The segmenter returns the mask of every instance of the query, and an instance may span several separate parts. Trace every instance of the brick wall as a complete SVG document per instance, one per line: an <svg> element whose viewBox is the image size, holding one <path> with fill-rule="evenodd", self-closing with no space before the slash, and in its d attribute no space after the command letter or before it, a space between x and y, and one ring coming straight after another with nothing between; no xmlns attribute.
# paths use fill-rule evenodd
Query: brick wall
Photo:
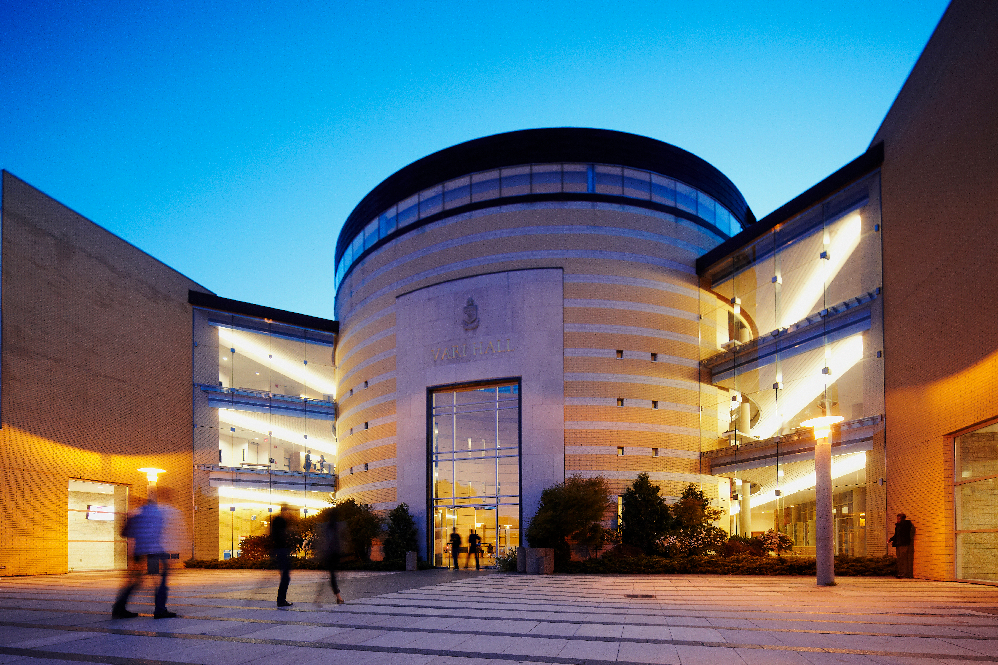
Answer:
<svg viewBox="0 0 998 665"><path fill-rule="evenodd" d="M191 395L191 311L186 301L188 289L204 289L168 267L4 171L2 197L2 428L0 432L0 564L3 574L61 573L67 570L68 483L71 478L127 485L132 508L146 497L147 483L137 467L155 466L166 470L159 483L174 488L185 524L181 556L190 556L192 446Z"/></svg>
<svg viewBox="0 0 998 665"><path fill-rule="evenodd" d="M884 141L885 157L882 173L885 317L885 374L887 434L888 516L904 511L916 526L915 575L935 579L953 579L955 565L952 475L952 441L947 435L997 415L998 349L995 333L998 316L998 278L994 265L998 250L995 221L998 217L998 113L998 4L984 0L955 0L947 11L873 141Z"/></svg>

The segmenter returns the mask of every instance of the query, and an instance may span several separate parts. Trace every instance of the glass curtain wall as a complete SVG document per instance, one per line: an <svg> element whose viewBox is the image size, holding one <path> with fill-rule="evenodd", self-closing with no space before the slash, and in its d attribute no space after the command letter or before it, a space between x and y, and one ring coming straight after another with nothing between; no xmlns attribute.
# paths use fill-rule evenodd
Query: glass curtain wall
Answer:
<svg viewBox="0 0 998 665"><path fill-rule="evenodd" d="M430 463L432 478L433 524L433 561L436 566L451 565L450 535L455 529L461 537L462 550L458 552L460 565L467 565L468 536L474 531L481 539L483 565L493 565L497 556L514 551L519 544L520 515L519 510L520 406L519 383L511 382L502 384L441 389L430 393L431 424Z"/></svg>
<svg viewBox="0 0 998 665"><path fill-rule="evenodd" d="M956 516L956 526L957 580L998 582L998 559L994 556L998 548L998 422L957 437L954 441L955 478L954 485Z"/></svg>
<svg viewBox="0 0 998 665"><path fill-rule="evenodd" d="M285 503L305 516L330 505L335 483L335 417L332 334L267 321L206 310L195 310L195 456L199 490L218 511L218 557L238 556L242 539L267 533L270 516Z"/></svg>
<svg viewBox="0 0 998 665"><path fill-rule="evenodd" d="M814 552L815 486L813 440L808 451L801 442L812 435L800 423L815 416L842 415L846 427L858 427L855 441L833 448L833 475L837 554L866 555L870 488L882 476L883 440L873 421L883 417L882 331L879 293L881 282L879 176L875 173L820 204L783 223L709 269L701 280L701 363L706 375L701 390L701 451L732 450L727 474L740 500L732 502L731 532L752 536L775 528L793 538L796 552ZM883 519L883 501L878 490L879 519ZM738 515L746 507L751 515Z"/></svg>

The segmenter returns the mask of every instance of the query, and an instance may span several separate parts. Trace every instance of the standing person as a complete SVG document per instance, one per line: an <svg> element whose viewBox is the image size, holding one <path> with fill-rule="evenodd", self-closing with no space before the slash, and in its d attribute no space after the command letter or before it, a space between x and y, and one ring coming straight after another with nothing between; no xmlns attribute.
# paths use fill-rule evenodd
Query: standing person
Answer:
<svg viewBox="0 0 998 665"><path fill-rule="evenodd" d="M287 601L286 596L290 581L291 554L293 547L289 533L288 522L286 515L289 509L288 504L281 504L280 513L271 520L271 555L280 572L280 580L278 589L277 602L277 607L289 607L294 604Z"/></svg>
<svg viewBox="0 0 998 665"><path fill-rule="evenodd" d="M320 456L318 464L318 469L319 473L323 473L324 472L325 462L324 454L320 454Z"/></svg>
<svg viewBox="0 0 998 665"><path fill-rule="evenodd" d="M455 570L459 569L458 559L459 551L461 546L462 540L455 527L454 527L450 536L451 554L452 556L453 566Z"/></svg>
<svg viewBox="0 0 998 665"><path fill-rule="evenodd" d="M146 574L161 576L154 598L154 618L176 618L177 614L168 610L166 606L168 590L167 583L169 555L166 545L174 545L171 541L172 532L177 526L176 510L166 503L173 497L171 488L157 488L159 502L156 493L152 494L147 502L138 512L127 519L122 535L134 539L133 556L137 566L131 569L124 587L120 590L112 609L112 619L135 618L138 614L127 609L127 603L132 593L142 582L144 566Z"/></svg>
<svg viewBox="0 0 998 665"><path fill-rule="evenodd" d="M469 549L466 561L466 570L470 565L470 560L473 553L476 564L476 570L480 570L480 562L479 558L480 550L480 538L476 532L472 530L468 537Z"/></svg>
<svg viewBox="0 0 998 665"><path fill-rule="evenodd" d="M312 466L311 460L311 456L310 451L307 451L305 456L304 469L307 473L312 471L311 464Z"/></svg>
<svg viewBox="0 0 998 665"><path fill-rule="evenodd" d="M897 514L894 534L888 541L896 548L897 568L897 578L913 578L913 550L914 528L913 523L907 519L904 513Z"/></svg>

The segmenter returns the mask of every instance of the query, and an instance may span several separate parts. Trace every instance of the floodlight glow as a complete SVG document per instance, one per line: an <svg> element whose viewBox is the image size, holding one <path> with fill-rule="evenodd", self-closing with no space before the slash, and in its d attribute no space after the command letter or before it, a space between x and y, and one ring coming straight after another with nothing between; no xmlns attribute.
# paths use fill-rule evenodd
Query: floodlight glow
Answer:
<svg viewBox="0 0 998 665"><path fill-rule="evenodd" d="M301 508L316 508L320 509L330 507L330 503L326 500L302 498L287 494L279 490L271 491L264 490L244 489L223 486L218 488L218 497L226 499L238 499L238 505L246 506L250 505L271 508L276 512L280 509L280 503ZM237 505L236 501L224 501L228 505ZM279 503L274 503L275 499Z"/></svg>
<svg viewBox="0 0 998 665"><path fill-rule="evenodd" d="M831 376L820 373L825 364L824 357L816 354L805 369L806 378L800 381L786 384L787 388L779 396L778 408L769 409L752 430L753 435L763 439L768 438L776 434L784 423L812 403L816 397L822 394L834 377L843 375L863 358L864 350L863 333L857 333L832 345L832 349L829 365L833 373Z"/></svg>
<svg viewBox="0 0 998 665"><path fill-rule="evenodd" d="M833 480L866 468L866 452L861 452L832 457L831 476ZM794 493L816 488L816 473L812 472L780 485L783 496L788 496ZM771 489L762 491L751 496L750 503L753 508L772 502L776 500L775 487Z"/></svg>
<svg viewBox="0 0 998 665"><path fill-rule="evenodd" d="M219 408L219 422L267 435L269 434L290 442L300 442L299 444L309 449L335 456L336 452L336 443L319 437L310 437L304 440L302 432L296 432L290 429L274 425L268 421L245 412Z"/></svg>
<svg viewBox="0 0 998 665"><path fill-rule="evenodd" d="M825 260L819 260L794 300L783 312L781 327L785 327L804 319L817 303L823 298L826 285L834 279L858 246L861 237L862 223L860 213L855 213L841 222L838 229L827 250L829 258Z"/></svg>
<svg viewBox="0 0 998 665"><path fill-rule="evenodd" d="M809 419L801 423L802 426L812 428L814 435L816 439L823 439L829 437L831 426L844 420L843 416L824 416Z"/></svg>
<svg viewBox="0 0 998 665"><path fill-rule="evenodd" d="M300 381L306 386L314 389L323 394L335 396L335 386L308 369L308 366L274 353L258 341L255 335L230 328L218 327L219 340L224 342L231 348L236 348L238 353L242 353L292 379L296 381Z"/></svg>

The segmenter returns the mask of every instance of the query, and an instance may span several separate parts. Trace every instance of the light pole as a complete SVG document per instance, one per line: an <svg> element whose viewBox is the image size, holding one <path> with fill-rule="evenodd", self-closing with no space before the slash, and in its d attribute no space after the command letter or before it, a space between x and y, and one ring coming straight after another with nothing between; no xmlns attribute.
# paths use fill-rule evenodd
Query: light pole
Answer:
<svg viewBox="0 0 998 665"><path fill-rule="evenodd" d="M812 428L815 440L816 508L816 569L818 586L834 586L834 549L833 544L832 493L830 429L832 425L843 420L843 416L824 416L804 421L801 425Z"/></svg>

